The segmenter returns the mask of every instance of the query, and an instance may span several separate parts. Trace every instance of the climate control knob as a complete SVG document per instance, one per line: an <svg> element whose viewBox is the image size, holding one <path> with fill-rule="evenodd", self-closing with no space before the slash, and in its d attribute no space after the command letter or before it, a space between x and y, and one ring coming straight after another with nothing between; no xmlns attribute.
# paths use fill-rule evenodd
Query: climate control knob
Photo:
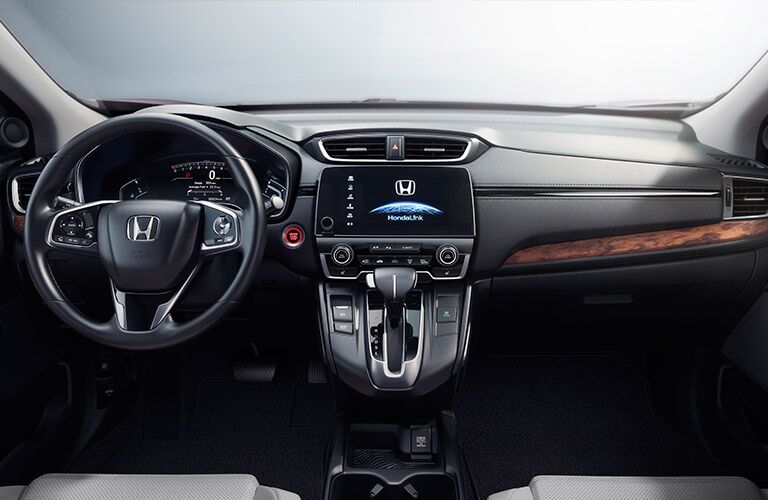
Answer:
<svg viewBox="0 0 768 500"><path fill-rule="evenodd" d="M341 243L334 246L331 252L331 259L333 263L339 266L344 266L352 262L354 257L354 253L352 249L349 245Z"/></svg>
<svg viewBox="0 0 768 500"><path fill-rule="evenodd" d="M458 261L459 257L459 251L455 246L451 245L443 245L437 249L436 256L436 261L443 266L453 266Z"/></svg>

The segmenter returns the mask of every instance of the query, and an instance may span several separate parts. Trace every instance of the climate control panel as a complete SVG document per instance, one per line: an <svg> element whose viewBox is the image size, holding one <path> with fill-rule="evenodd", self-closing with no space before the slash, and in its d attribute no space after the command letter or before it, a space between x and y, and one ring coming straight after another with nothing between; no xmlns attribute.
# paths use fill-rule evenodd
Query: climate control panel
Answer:
<svg viewBox="0 0 768 500"><path fill-rule="evenodd" d="M438 280L456 280L465 277L469 266L473 242L472 238L401 240L378 238L332 238L318 237L317 241L323 270L326 277L333 279L359 279L379 267L401 266L414 268L420 275Z"/></svg>

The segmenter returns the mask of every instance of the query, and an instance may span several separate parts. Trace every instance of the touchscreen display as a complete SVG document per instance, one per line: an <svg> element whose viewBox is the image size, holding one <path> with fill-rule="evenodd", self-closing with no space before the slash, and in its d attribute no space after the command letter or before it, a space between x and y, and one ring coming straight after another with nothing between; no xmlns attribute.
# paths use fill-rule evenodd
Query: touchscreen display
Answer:
<svg viewBox="0 0 768 500"><path fill-rule="evenodd" d="M331 167L324 170L320 181L316 227L316 234L356 235L361 236L395 235L410 236L474 236L474 216L471 184L468 172L462 168L436 167ZM329 231L322 228L320 222L325 217L332 217L333 229Z"/></svg>

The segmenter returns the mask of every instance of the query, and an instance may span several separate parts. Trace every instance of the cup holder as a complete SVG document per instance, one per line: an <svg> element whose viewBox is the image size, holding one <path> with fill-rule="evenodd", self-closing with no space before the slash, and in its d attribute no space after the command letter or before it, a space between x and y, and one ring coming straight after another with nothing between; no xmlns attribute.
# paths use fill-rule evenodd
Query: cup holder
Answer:
<svg viewBox="0 0 768 500"><path fill-rule="evenodd" d="M389 484L377 475L369 474L346 473L335 477L332 482L330 500L363 500L367 499L378 500L458 500L457 487L453 478L445 474L414 474L397 484Z"/></svg>

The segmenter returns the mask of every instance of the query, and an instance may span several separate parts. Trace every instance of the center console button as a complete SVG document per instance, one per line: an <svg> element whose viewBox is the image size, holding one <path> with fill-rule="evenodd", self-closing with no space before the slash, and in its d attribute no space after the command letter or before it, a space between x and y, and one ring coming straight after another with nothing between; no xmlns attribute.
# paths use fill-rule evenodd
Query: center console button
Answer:
<svg viewBox="0 0 768 500"><path fill-rule="evenodd" d="M461 266L456 266L452 267L432 268L431 267L430 272L434 277L439 278L452 277L456 277L460 276L461 272Z"/></svg>
<svg viewBox="0 0 768 500"><path fill-rule="evenodd" d="M444 245L437 249L436 258L439 263L444 266L452 266L457 263L459 256L459 251L455 246L451 245Z"/></svg>
<svg viewBox="0 0 768 500"><path fill-rule="evenodd" d="M334 246L331 252L331 258L334 263L339 266L344 266L352 262L354 257L354 253L352 249L349 245L341 243Z"/></svg>
<svg viewBox="0 0 768 500"><path fill-rule="evenodd" d="M352 322L353 318L353 311L352 300L350 296L337 296L335 295L330 297L330 301L332 310L332 316L334 321L343 322Z"/></svg>
<svg viewBox="0 0 768 500"><path fill-rule="evenodd" d="M336 333L353 334L353 324L348 322L334 322L334 330Z"/></svg>
<svg viewBox="0 0 768 500"><path fill-rule="evenodd" d="M451 306L438 306L437 311L437 323L451 323L456 321L457 315L457 307Z"/></svg>
<svg viewBox="0 0 768 500"><path fill-rule="evenodd" d="M359 272L359 268L355 267L344 267L328 266L329 275L333 277L348 278L355 278Z"/></svg>

